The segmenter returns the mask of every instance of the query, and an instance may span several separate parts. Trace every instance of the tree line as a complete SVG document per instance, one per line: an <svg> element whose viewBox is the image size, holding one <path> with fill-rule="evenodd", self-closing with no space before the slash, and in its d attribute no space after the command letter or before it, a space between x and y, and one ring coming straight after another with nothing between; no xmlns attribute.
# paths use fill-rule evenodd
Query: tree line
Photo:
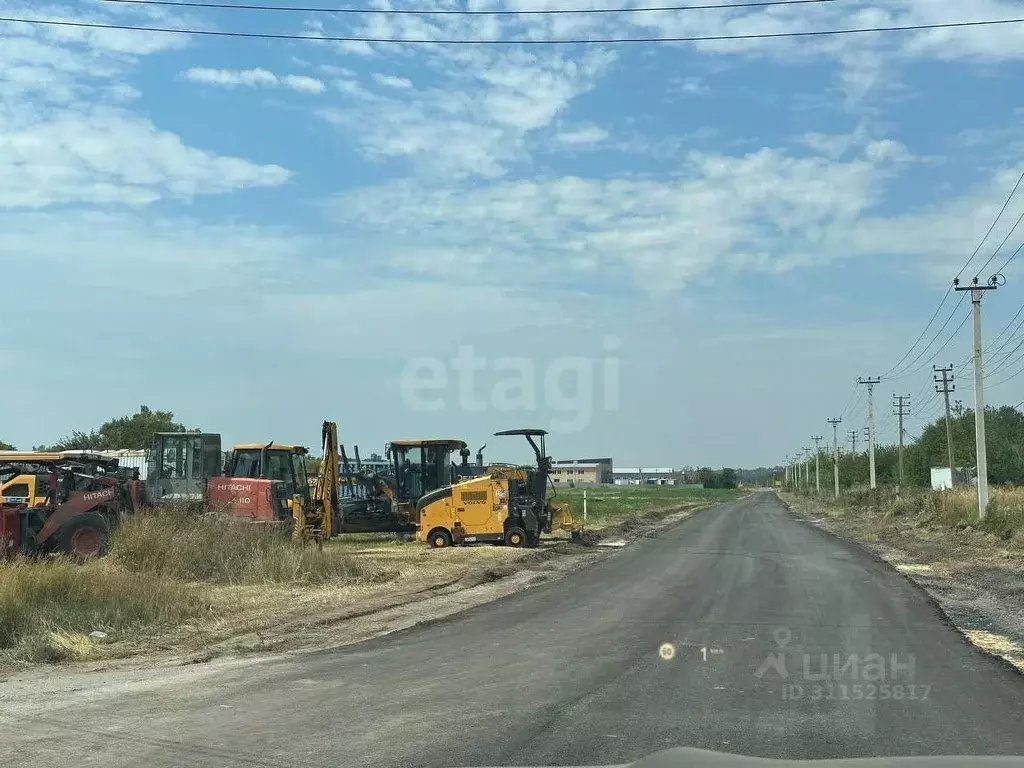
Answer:
<svg viewBox="0 0 1024 768"><path fill-rule="evenodd" d="M1024 413L1011 406L985 408L986 443L989 483L1024 485ZM927 425L916 439L906 443L904 450L904 485L930 487L932 467L948 467L946 424L944 416ZM954 461L957 467L973 471L976 465L975 423L974 412L958 402L951 415L950 430L952 437ZM869 461L866 449L857 453L841 453L839 464L841 487L861 486L870 483ZM896 485L898 481L898 444L876 445L875 454L878 485ZM832 483L831 456L823 448L821 485L829 488ZM810 473L813 484L814 469L812 455Z"/></svg>
<svg viewBox="0 0 1024 768"><path fill-rule="evenodd" d="M176 420L172 411L152 410L143 404L136 413L111 419L105 422L98 428L87 432L73 431L53 444L32 446L31 450L44 451L87 450L148 449L152 447L154 434L158 432L199 432L199 428L187 428ZM16 450L13 445L0 441L0 450Z"/></svg>

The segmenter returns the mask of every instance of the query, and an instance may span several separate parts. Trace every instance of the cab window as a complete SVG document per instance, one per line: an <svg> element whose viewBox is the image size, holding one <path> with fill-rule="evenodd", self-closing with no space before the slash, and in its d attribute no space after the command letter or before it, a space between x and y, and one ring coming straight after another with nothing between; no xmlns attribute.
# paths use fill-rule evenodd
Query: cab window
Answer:
<svg viewBox="0 0 1024 768"><path fill-rule="evenodd" d="M296 484L296 493L307 498L310 496L309 491L309 483L306 471L305 461L305 457L295 452L292 456L292 466Z"/></svg>
<svg viewBox="0 0 1024 768"><path fill-rule="evenodd" d="M266 476L273 481L279 481L284 484L286 497L290 497L296 494L296 482L290 452L279 451L267 451L267 459Z"/></svg>
<svg viewBox="0 0 1024 768"><path fill-rule="evenodd" d="M28 482L18 481L0 489L0 495L2 495L7 503L28 503L30 494L29 486Z"/></svg>
<svg viewBox="0 0 1024 768"><path fill-rule="evenodd" d="M168 437L164 439L162 448L160 474L160 479L185 479L187 470L187 446L189 438L182 436Z"/></svg>

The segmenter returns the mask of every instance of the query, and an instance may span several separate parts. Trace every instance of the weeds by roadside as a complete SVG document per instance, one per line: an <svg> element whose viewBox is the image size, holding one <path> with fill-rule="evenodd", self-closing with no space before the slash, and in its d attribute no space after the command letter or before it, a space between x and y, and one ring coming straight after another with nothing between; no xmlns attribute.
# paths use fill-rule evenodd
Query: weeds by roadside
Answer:
<svg viewBox="0 0 1024 768"><path fill-rule="evenodd" d="M126 520L114 531L107 558L83 564L59 557L34 559L19 557L0 564L0 655L8 660L55 661L87 658L97 654L102 646L89 633L100 632L121 639L131 636L145 637L194 619L221 620L233 601L224 597L224 587L247 585L319 585L346 586L383 583L398 577L398 569L375 557L358 557L343 547L297 546L278 531L212 514L198 515L186 509L174 507L143 513Z"/></svg>
<svg viewBox="0 0 1024 768"><path fill-rule="evenodd" d="M395 571L352 556L334 547L297 546L280 533L259 525L214 514L197 515L184 509L170 508L137 515L125 521L114 533L111 541L110 558L133 571L157 574L178 580L228 584L290 583L305 584L335 581L347 583L385 581L395 576Z"/></svg>
<svg viewBox="0 0 1024 768"><path fill-rule="evenodd" d="M860 490L843 492L838 500L828 495L818 498L815 494L801 493L802 496L814 498L833 514L840 515L857 514L880 517L883 525L886 520L913 518L918 526L960 530L975 530L992 534L1003 541L1016 543L1024 547L1024 488L1008 487L992 487L988 509L984 519L979 519L976 488L962 487L941 491L926 489L910 488L897 495L894 489Z"/></svg>

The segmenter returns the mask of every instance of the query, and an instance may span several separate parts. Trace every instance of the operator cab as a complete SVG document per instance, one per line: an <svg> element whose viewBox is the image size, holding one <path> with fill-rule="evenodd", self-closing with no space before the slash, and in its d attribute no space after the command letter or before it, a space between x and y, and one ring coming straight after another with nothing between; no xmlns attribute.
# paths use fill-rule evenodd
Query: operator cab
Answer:
<svg viewBox="0 0 1024 768"><path fill-rule="evenodd" d="M233 478L268 479L275 483L280 483L283 497L290 501L296 496L300 497L305 508L312 503L311 489L306 468L306 457L309 452L307 448L300 446L271 443L266 445L252 444L244 444L235 446L225 466L225 476Z"/></svg>
<svg viewBox="0 0 1024 768"><path fill-rule="evenodd" d="M457 450L461 452L466 450L467 445L464 441L455 439L433 439L421 440L411 439L409 440L396 440L388 444L386 454L391 462L391 467L398 496L399 502L414 502L429 492L451 485L456 479L454 466L451 461L451 454Z"/></svg>
<svg viewBox="0 0 1024 768"><path fill-rule="evenodd" d="M186 433L156 433L150 458L146 488L152 504L157 505L178 502L192 502L199 503L203 501L208 479L220 473L222 459L220 434L190 432Z"/></svg>

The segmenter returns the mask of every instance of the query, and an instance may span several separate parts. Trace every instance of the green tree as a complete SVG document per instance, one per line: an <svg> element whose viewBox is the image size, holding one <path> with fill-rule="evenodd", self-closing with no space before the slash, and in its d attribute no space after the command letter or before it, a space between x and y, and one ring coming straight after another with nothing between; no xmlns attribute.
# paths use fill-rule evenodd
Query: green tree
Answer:
<svg viewBox="0 0 1024 768"><path fill-rule="evenodd" d="M16 450L15 446L12 445L0 440L0 450Z"/></svg>
<svg viewBox="0 0 1024 768"><path fill-rule="evenodd" d="M196 429L189 430L174 420L174 414L169 411L153 411L143 404L137 413L112 419L104 423L98 430L87 433L75 431L58 442L52 449L59 450L93 449L98 450L129 449L146 449L152 446L154 432L167 432L200 431Z"/></svg>

